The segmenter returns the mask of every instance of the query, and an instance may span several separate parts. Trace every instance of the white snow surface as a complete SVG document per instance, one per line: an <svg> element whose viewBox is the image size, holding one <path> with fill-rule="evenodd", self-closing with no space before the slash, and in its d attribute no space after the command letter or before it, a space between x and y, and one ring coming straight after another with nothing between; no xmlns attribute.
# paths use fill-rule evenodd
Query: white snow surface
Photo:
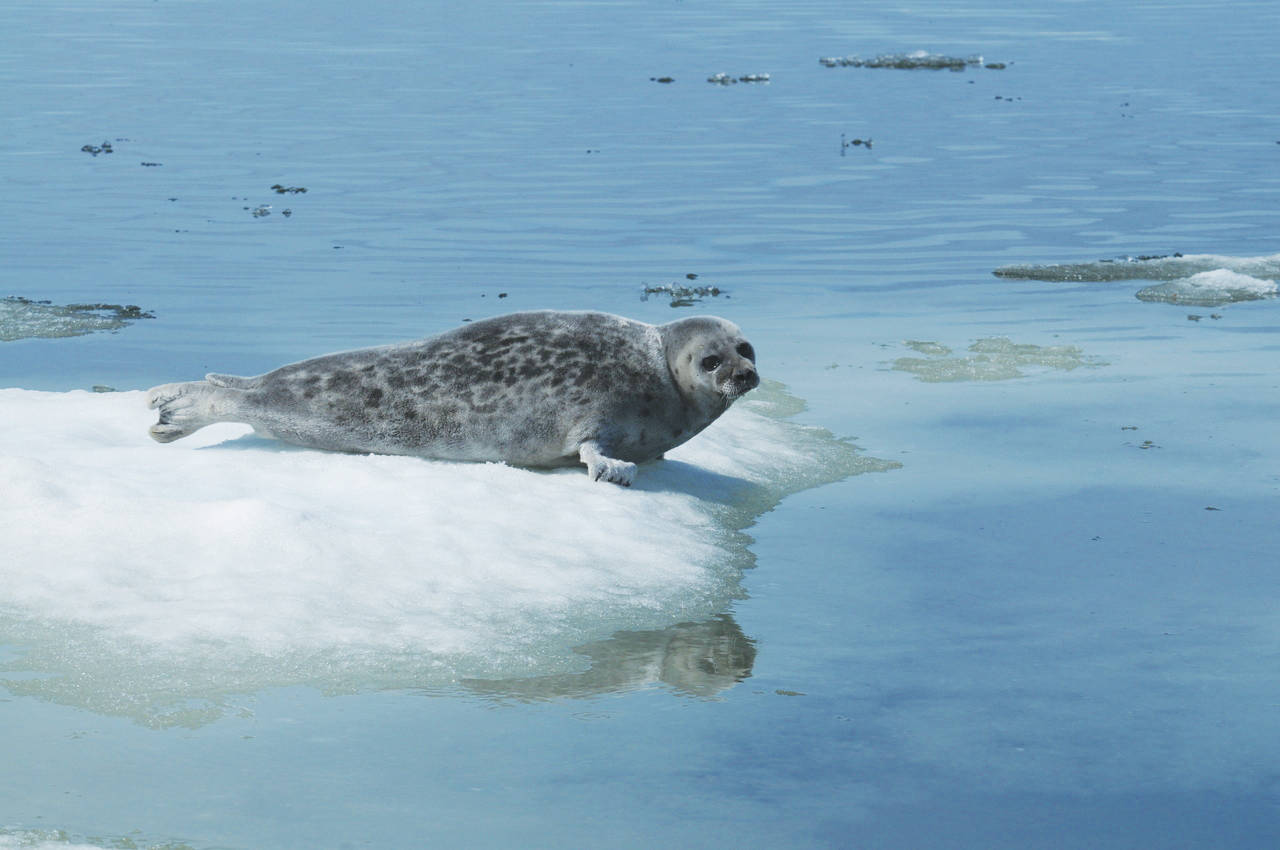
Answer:
<svg viewBox="0 0 1280 850"><path fill-rule="evenodd" d="M0 391L0 640L32 653L31 669L60 669L81 677L156 678L115 689L120 697L156 689L165 669L187 681L176 693L222 690L319 681L326 686L447 682L462 676L532 674L563 666L571 646L624 629L658 628L714 616L741 594L741 570L752 562L743 528L789 492L890 465L865 457L824 431L791 424L777 417L792 401L776 387L764 387L664 461L642 466L632 489L591 482L581 470L535 471L494 464L462 464L403 457L340 454L299 449L255 436L247 426L219 424L168 446L151 441L144 393Z"/></svg>

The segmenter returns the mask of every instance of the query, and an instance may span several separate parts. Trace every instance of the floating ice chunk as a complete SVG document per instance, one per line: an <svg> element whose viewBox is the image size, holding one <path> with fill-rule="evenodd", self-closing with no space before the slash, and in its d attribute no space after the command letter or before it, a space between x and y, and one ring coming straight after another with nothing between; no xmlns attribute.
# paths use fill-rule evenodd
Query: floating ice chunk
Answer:
<svg viewBox="0 0 1280 850"><path fill-rule="evenodd" d="M0 829L0 850L105 850L101 845L75 842L62 830L16 830ZM127 844L114 842L113 847L137 846L131 842Z"/></svg>
<svg viewBox="0 0 1280 850"><path fill-rule="evenodd" d="M1146 301L1159 301L1204 306L1215 306L1233 302L1274 297L1277 293L1276 279L1280 279L1280 254L1246 257L1237 257L1207 254L1173 254L1164 256L1142 256L1073 264L1035 265L1013 265L997 268L993 273L1000 277L1057 282L1104 282L1124 280L1161 280L1169 283L1144 288L1136 293L1137 298Z"/></svg>
<svg viewBox="0 0 1280 850"><path fill-rule="evenodd" d="M0 298L0 342L35 337L51 338L77 336L103 330L118 330L134 320L155 317L135 305L95 304L56 305L46 301L34 301L19 297Z"/></svg>
<svg viewBox="0 0 1280 850"><path fill-rule="evenodd" d="M850 67L947 70L961 71L970 66L979 66L983 64L983 56L975 55L962 58L930 53L923 50L908 53L884 54L868 59L856 56L836 57L821 57L818 62L827 67ZM1002 63L994 63L991 67L1004 68Z"/></svg>
<svg viewBox="0 0 1280 850"><path fill-rule="evenodd" d="M674 308L679 307L690 306L706 297L716 297L722 294L723 290L715 286L687 286L674 283L665 285L645 285L642 291L641 300L647 302L649 295L662 294L670 297L670 306Z"/></svg>
<svg viewBox="0 0 1280 850"><path fill-rule="evenodd" d="M719 72L707 78L707 82L726 86L735 84L740 82L745 83L770 83L770 77L769 73L749 74L734 76L723 72Z"/></svg>
<svg viewBox="0 0 1280 850"><path fill-rule="evenodd" d="M938 357L946 356L952 354L952 349L939 343L930 341L908 340L902 343L907 347L919 353L931 356Z"/></svg>
<svg viewBox="0 0 1280 850"><path fill-rule="evenodd" d="M1216 306L1233 302L1262 299L1276 296L1278 289L1276 281L1261 279L1225 269L1217 269L1212 271L1201 272L1188 277L1145 288L1136 293L1139 299L1147 301L1159 301L1200 306Z"/></svg>
<svg viewBox="0 0 1280 850"><path fill-rule="evenodd" d="M222 423L164 448L149 439L145 393L48 393L0 389L0 481L0 643L23 648L4 668L56 675L0 677L7 689L163 725L199 725L219 715L230 695L276 685L311 684L332 691L379 687L446 687L461 680L543 678L592 668L573 688L659 682L685 693L714 693L741 675L715 619L744 593L739 578L752 561L743 529L790 492L896 465L868 458L826 432L785 422L798 403L770 384L740 402L708 430L652 466L631 490L594 486L577 470L538 472L495 464L458 464L403 457L351 455L297 449L252 436L246 427ZM626 652L610 652L603 642L637 631ZM676 671L701 669L697 657L715 662L701 681ZM665 662L672 673L643 674L653 659ZM616 662L634 671L598 669Z"/></svg>
<svg viewBox="0 0 1280 850"><path fill-rule="evenodd" d="M1197 274L1221 269L1264 279L1280 278L1280 254L1249 257L1237 257L1208 254L1175 254L1170 255L1129 257L1081 263L1040 265L1036 264L1001 266L992 273L999 277L1056 282L1102 282L1122 280L1176 280Z"/></svg>

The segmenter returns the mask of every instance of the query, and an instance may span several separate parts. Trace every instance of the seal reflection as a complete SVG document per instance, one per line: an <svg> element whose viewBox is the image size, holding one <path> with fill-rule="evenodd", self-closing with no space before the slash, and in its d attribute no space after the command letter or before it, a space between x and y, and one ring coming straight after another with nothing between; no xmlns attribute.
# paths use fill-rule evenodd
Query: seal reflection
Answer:
<svg viewBox="0 0 1280 850"><path fill-rule="evenodd" d="M704 622L677 624L662 630L618 632L608 639L583 645L574 650L590 659L590 668L582 672L554 674L523 679L465 679L460 683L473 693L494 698L529 702L568 698L584 698L639 690L656 685L662 685L681 695L707 699L727 691L751 676L756 654L755 642L745 635L732 616L726 613Z"/></svg>

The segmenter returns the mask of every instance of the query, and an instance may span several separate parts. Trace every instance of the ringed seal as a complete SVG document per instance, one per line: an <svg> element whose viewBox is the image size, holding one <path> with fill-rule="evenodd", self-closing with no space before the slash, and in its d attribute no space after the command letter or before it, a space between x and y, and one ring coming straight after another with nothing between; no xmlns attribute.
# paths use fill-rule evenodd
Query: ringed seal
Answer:
<svg viewBox="0 0 1280 850"><path fill-rule="evenodd" d="M736 325L715 316L691 317L656 326L600 312L531 311L490 318L417 341L335 353L295 363L252 378L209 373L203 381L166 384L149 390L148 405L161 411L149 434L159 442L171 442L215 422L244 422L264 435L302 446L337 451L410 455L461 461L500 461L520 466L543 467L585 464L590 478L630 486L639 462L656 459L706 428L740 396L759 385L754 350Z"/></svg>

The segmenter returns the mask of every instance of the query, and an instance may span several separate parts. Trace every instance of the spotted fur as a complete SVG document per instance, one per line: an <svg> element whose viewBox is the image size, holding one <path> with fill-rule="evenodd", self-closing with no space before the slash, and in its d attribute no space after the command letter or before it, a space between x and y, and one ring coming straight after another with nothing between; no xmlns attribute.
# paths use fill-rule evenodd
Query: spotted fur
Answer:
<svg viewBox="0 0 1280 850"><path fill-rule="evenodd" d="M737 398L758 384L754 351L735 325L716 317L694 317L654 326L603 313L536 311L485 319L421 341L336 353L294 363L256 377L209 374L204 381L162 385L150 391L149 404L161 412L150 434L161 443L181 438L214 421L237 421L287 442L320 449L412 455L465 461L503 461L520 466L545 467L585 463L592 479L630 485L637 464L656 458L703 430Z"/></svg>

